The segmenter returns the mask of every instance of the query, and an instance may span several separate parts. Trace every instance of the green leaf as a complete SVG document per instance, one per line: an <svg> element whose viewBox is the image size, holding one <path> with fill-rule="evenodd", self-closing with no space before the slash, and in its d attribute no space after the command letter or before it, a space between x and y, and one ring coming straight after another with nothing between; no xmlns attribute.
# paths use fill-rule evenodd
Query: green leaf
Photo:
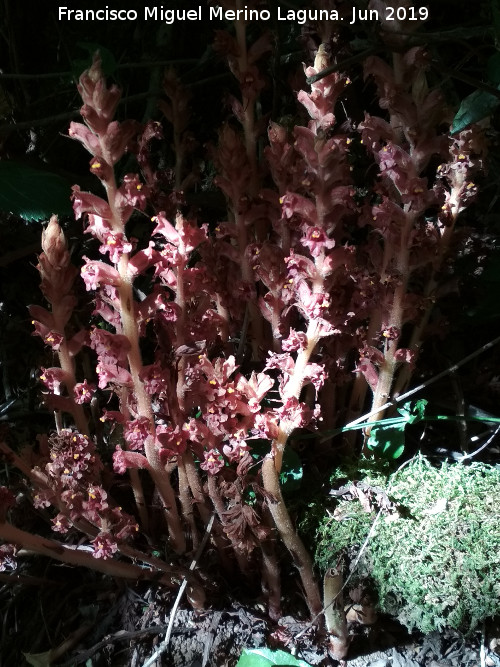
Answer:
<svg viewBox="0 0 500 667"><path fill-rule="evenodd" d="M405 436L404 434L406 423L400 425L383 428L372 428L367 444L368 449L381 457L391 459L397 459L402 455L405 445Z"/></svg>
<svg viewBox="0 0 500 667"><path fill-rule="evenodd" d="M425 399L420 399L414 402L410 401L405 403L399 409L398 407L398 412L403 416L408 423L414 423L423 419L428 401Z"/></svg>
<svg viewBox="0 0 500 667"><path fill-rule="evenodd" d="M389 426L385 426L375 427L371 429L367 447L381 457L391 459L397 459L402 455L405 445L405 429L407 424L411 424L424 419L425 411L428 401L425 399L420 399L414 402L410 400L397 409L404 419L399 423L393 423ZM381 423L392 421L396 421L394 420L382 420Z"/></svg>
<svg viewBox="0 0 500 667"><path fill-rule="evenodd" d="M37 169L11 161L0 161L0 210L17 215L28 221L47 219L53 214L69 214L73 211L70 202L71 190L70 185L65 179L54 173Z"/></svg>
<svg viewBox="0 0 500 667"><path fill-rule="evenodd" d="M451 134L455 134L461 131L471 124L478 122L492 114L495 109L500 105L500 99L494 95L483 90L477 90L462 100L460 107L453 121Z"/></svg>
<svg viewBox="0 0 500 667"><path fill-rule="evenodd" d="M236 667L268 667L272 666L281 667L311 667L307 662L299 660L287 652L280 650L273 650L266 648L258 648L256 649L244 649Z"/></svg>

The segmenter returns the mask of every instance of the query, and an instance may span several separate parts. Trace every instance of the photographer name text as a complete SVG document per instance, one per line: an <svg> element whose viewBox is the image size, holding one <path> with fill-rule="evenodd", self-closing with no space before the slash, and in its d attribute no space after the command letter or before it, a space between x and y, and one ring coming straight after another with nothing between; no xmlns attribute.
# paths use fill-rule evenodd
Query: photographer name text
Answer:
<svg viewBox="0 0 500 667"><path fill-rule="evenodd" d="M168 9L162 6L146 6L139 10L110 8L106 5L103 9L75 9L64 6L58 6L58 21L116 21L129 22L141 19L145 21L159 21L169 24L207 20L214 21L222 20L231 21L270 21L272 17L271 11L264 9L256 9L226 10L219 6L204 7L200 4L197 9ZM278 21L296 22L301 25L316 21L342 21L350 25L360 22L391 21L425 21L428 17L428 7L404 7L400 6L396 8L386 7L383 13L378 10L372 9L361 10L353 7L351 15L346 17L340 15L337 10L303 9L294 10L277 7L275 16Z"/></svg>

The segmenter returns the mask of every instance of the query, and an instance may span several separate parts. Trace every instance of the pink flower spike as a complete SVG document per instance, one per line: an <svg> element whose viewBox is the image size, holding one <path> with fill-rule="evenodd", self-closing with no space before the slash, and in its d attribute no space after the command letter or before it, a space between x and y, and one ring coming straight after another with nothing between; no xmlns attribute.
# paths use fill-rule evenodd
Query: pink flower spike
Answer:
<svg viewBox="0 0 500 667"><path fill-rule="evenodd" d="M91 67L86 70L81 74L77 88L83 102L94 108L101 116L110 120L114 115L118 103L120 98L120 92L117 86L112 86L108 90L104 75L102 71L100 53L97 51L94 55Z"/></svg>

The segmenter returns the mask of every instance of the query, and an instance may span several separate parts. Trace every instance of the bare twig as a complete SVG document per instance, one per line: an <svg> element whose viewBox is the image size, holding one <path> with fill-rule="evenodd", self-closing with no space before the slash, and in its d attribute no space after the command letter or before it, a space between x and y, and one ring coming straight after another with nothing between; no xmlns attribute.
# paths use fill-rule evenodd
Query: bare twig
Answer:
<svg viewBox="0 0 500 667"><path fill-rule="evenodd" d="M148 68L161 66L189 65L199 63L198 59L187 58L185 59L179 59L159 61L151 61L132 63L123 63L116 66L116 70L125 69L133 69ZM74 72L70 71L65 72L33 73L32 74L26 73L6 73L0 72L0 80L22 80L39 79L62 78L72 77L76 79Z"/></svg>
<svg viewBox="0 0 500 667"><path fill-rule="evenodd" d="M165 638L153 655L143 664L143 667L149 667L165 652L168 647L172 633L174 620L181 600L187 585L187 581L185 578L179 589L176 599L172 608L166 633ZM213 512L206 527L205 533L193 559L189 568L190 571L194 570L202 554L211 532L215 516L215 512Z"/></svg>
<svg viewBox="0 0 500 667"><path fill-rule="evenodd" d="M168 625L159 625L140 630L127 632L122 630L107 636L102 640L94 645L90 648L67 661L61 664L60 667L71 667L74 665L84 663L102 648L115 643L137 639L144 636L157 634L161 634L167 630ZM180 634L191 631L188 627L174 630L173 634Z"/></svg>
<svg viewBox="0 0 500 667"><path fill-rule="evenodd" d="M489 445L495 438L500 431L500 426L498 426L491 436L487 440L483 445L473 452L462 455L458 460L459 463L463 461L474 457Z"/></svg>

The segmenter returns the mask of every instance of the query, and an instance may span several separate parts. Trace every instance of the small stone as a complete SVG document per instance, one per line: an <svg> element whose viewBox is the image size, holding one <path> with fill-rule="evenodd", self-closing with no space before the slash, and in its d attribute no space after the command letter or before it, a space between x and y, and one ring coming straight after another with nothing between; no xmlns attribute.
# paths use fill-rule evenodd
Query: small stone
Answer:
<svg viewBox="0 0 500 667"><path fill-rule="evenodd" d="M384 658L380 658L376 660L370 663L369 662L367 667L388 667L389 663L389 660Z"/></svg>

